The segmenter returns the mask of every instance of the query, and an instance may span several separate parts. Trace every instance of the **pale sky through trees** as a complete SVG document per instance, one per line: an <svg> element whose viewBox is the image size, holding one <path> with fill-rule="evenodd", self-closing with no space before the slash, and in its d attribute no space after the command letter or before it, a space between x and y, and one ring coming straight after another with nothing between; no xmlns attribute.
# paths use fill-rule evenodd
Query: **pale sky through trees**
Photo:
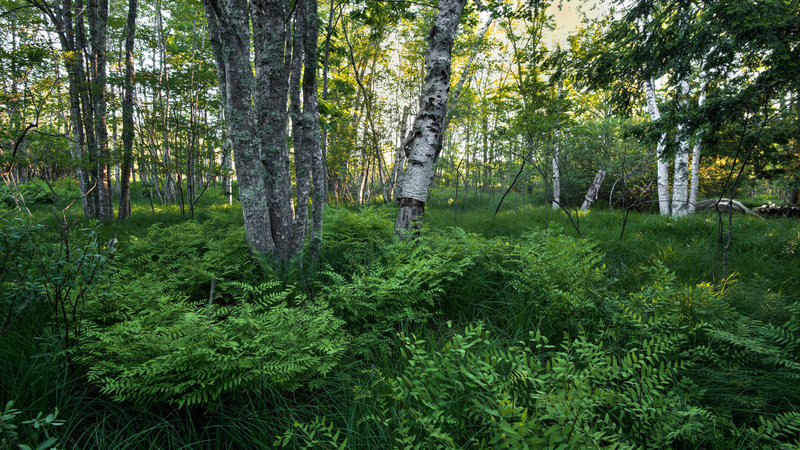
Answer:
<svg viewBox="0 0 800 450"><path fill-rule="evenodd" d="M563 46L566 44L568 36L576 31L581 25L583 18L583 13L592 19L598 18L607 13L609 8L607 2L591 0L585 1L574 1L557 2L551 5L548 11L553 17L555 25L555 30L546 32L546 36L545 40L548 45L559 43Z"/></svg>

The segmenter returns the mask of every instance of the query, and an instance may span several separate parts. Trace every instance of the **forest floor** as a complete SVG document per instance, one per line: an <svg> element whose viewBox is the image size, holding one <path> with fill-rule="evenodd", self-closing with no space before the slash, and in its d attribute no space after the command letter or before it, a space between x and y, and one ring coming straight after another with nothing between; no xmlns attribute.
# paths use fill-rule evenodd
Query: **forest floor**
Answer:
<svg viewBox="0 0 800 450"><path fill-rule="evenodd" d="M4 222L3 255L19 274L25 260L50 261L63 250L64 228L56 218L67 218L73 260L96 253L103 268L89 277L80 274L85 268L58 262L25 265L32 289L13 276L0 279L9 295L32 295L24 314L0 316L9 329L0 336L0 402L14 401L0 420L0 426L15 425L19 436L4 435L3 445L59 443L59 448L144 448L385 447L610 446L737 447L797 445L800 428L800 270L800 227L796 219L768 219L734 214L728 250L728 217L706 212L677 220L648 214L597 209L585 214L530 205L529 198L511 195L495 217L496 198L472 198L458 205L450 192L436 191L427 207L421 240L415 245L395 241L392 205L327 208L321 262L278 266L265 261L254 263L244 247L241 207L225 205L214 191L199 202L192 219L181 217L178 207L137 199L129 223L97 225L83 221L71 206L62 216L63 205L31 205L37 230L10 219ZM78 318L60 320L53 273L40 273L48 268L60 271L88 296L66 292L64 304L74 300ZM15 254L11 244L17 235L33 244L28 254ZM64 323L83 332L64 349ZM232 363L222 356L246 348ZM297 355L283 355L280 346L297 349ZM269 334L259 348L246 347ZM253 361L271 367L253 370Z"/></svg>

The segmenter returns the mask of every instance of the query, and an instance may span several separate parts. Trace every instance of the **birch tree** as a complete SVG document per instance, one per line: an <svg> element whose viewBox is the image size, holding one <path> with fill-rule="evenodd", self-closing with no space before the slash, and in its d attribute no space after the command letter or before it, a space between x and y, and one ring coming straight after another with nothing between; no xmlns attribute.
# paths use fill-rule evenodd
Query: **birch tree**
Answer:
<svg viewBox="0 0 800 450"><path fill-rule="evenodd" d="M425 60L426 74L418 111L411 129L403 144L407 162L399 187L398 198L399 208L394 231L402 238L407 232L420 228L428 190L434 174L434 166L440 155L442 145L447 108L448 93L450 85L452 48L456 32L466 0L439 0L439 10L427 39L428 43Z"/></svg>

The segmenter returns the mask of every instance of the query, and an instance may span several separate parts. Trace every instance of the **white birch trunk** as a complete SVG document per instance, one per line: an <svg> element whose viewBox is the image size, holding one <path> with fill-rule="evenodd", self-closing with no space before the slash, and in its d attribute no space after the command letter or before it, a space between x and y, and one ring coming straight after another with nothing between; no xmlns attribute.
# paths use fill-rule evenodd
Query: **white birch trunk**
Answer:
<svg viewBox="0 0 800 450"><path fill-rule="evenodd" d="M657 184L658 198L660 214L665 215L670 215L669 171L668 166L669 162L663 155L665 148L665 137L663 134L658 141L656 154L657 160ZM652 121L660 120L660 113L656 102L654 86L652 80L647 80L644 84L644 88L646 96L648 112Z"/></svg>
<svg viewBox="0 0 800 450"><path fill-rule="evenodd" d="M589 210L598 197L599 191L606 174L605 170L600 169L596 175L585 197L585 201L583 203L581 207L581 211L585 212Z"/></svg>
<svg viewBox="0 0 800 450"><path fill-rule="evenodd" d="M552 158L553 182L553 199L552 208L557 211L560 207L561 198L560 200L560 178L559 155L560 149L559 147L558 136L556 133L556 141L554 145L554 153Z"/></svg>
<svg viewBox="0 0 800 450"><path fill-rule="evenodd" d="M399 209L395 227L396 232L402 237L405 232L418 228L422 219L427 193L442 146L451 74L451 54L455 35L466 0L440 0L438 13L427 39L429 44L425 59L426 69L426 76L420 101L420 108L404 146L408 162L399 186Z"/></svg>
<svg viewBox="0 0 800 450"><path fill-rule="evenodd" d="M686 216L689 212L688 200L689 190L689 137L686 124L682 122L678 124L678 151L675 156L674 163L672 204L672 215L676 217ZM690 86L688 80L683 79L680 83L680 89L681 103L686 104L688 96L690 92Z"/></svg>
<svg viewBox="0 0 800 450"><path fill-rule="evenodd" d="M698 193L699 191L699 172L702 143L703 134L702 131L697 131L695 141L693 148L690 178L691 179L689 195L689 213L694 213L696 210ZM705 100L705 94L701 91L699 98L699 106L702 106ZM704 90L704 86L700 88Z"/></svg>

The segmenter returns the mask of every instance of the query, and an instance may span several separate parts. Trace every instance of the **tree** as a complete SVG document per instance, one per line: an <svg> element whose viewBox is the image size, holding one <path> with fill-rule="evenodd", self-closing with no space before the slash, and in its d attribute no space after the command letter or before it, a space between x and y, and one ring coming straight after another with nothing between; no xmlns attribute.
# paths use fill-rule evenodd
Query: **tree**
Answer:
<svg viewBox="0 0 800 450"><path fill-rule="evenodd" d="M123 141L123 152L121 166L121 179L120 200L118 214L118 220L124 220L130 218L131 214L130 185L130 180L132 164L132 155L134 135L133 108L134 86L134 48L137 10L138 4L137 0L128 0L128 14L126 28L125 53L125 68L124 91L122 119L123 123L122 137Z"/></svg>
<svg viewBox="0 0 800 450"><path fill-rule="evenodd" d="M421 223L428 190L434 175L434 166L441 152L447 108L448 93L450 85L452 49L456 31L466 0L440 0L438 13L428 36L428 48L425 59L426 73L419 109L409 133L403 145L407 162L399 187L398 199L399 208L394 231L402 237L406 233L418 229Z"/></svg>
<svg viewBox="0 0 800 450"><path fill-rule="evenodd" d="M306 0L293 10L289 2L280 0L259 0L248 3L241 0L204 0L209 35L220 72L224 73L225 105L225 118L234 154L247 241L256 252L273 254L278 260L285 260L298 253L307 235L308 195L303 187L312 175L314 186L314 241L320 238L325 190L319 142L319 122L316 87L317 4L315 0ZM302 142L295 150L295 166L298 179L298 205L293 205L288 149L286 143L287 100L289 95L289 78L292 61L296 63L305 53L304 100L302 118L295 126L303 129ZM253 34L255 77L251 69L251 24ZM292 13L299 38L292 47ZM309 164L314 170L306 170Z"/></svg>

